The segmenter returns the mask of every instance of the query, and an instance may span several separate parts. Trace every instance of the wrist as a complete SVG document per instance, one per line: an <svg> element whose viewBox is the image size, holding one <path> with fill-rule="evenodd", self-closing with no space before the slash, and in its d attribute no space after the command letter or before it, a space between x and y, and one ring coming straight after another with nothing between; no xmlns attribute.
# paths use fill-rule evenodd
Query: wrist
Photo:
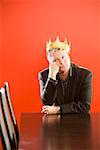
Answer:
<svg viewBox="0 0 100 150"><path fill-rule="evenodd" d="M54 79L52 80L56 80L56 75L54 74L49 74L49 78Z"/></svg>

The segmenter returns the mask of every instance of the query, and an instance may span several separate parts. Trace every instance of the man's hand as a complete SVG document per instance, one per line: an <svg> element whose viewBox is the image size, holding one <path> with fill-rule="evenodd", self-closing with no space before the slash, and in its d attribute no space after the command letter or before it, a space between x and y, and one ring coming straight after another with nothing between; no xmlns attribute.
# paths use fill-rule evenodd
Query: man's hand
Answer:
<svg viewBox="0 0 100 150"><path fill-rule="evenodd" d="M49 77L55 80L56 80L56 76L59 71L59 67L56 62L51 62L49 66Z"/></svg>
<svg viewBox="0 0 100 150"><path fill-rule="evenodd" d="M52 105L52 106L45 105L42 107L42 111L40 112L47 114L47 115L50 114L60 114L60 106L56 106Z"/></svg>

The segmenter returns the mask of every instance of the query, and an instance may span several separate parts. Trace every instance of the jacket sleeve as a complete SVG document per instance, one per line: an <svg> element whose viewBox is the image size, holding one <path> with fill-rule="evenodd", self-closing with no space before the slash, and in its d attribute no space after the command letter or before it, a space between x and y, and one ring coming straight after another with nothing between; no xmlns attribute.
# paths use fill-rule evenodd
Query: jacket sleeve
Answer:
<svg viewBox="0 0 100 150"><path fill-rule="evenodd" d="M78 97L78 100L74 100L73 102L66 104L64 104L60 106L61 108L61 112L64 113L88 113L90 109L91 100L92 96L92 74L90 71L84 78L84 79L81 85L80 93Z"/></svg>
<svg viewBox="0 0 100 150"><path fill-rule="evenodd" d="M50 78L47 78L46 82L45 80L42 76L40 72L38 78L39 78L40 90L40 94L42 101L44 105L52 105L55 101L54 102L54 97L56 90L57 81Z"/></svg>

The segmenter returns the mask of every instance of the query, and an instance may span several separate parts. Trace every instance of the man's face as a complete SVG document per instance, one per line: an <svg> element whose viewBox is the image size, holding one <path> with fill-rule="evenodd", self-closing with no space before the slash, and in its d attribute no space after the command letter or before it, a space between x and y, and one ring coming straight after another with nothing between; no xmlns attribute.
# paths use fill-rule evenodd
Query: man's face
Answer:
<svg viewBox="0 0 100 150"><path fill-rule="evenodd" d="M70 67L70 57L68 53L67 55L67 52L63 50L54 50L50 52L49 51L48 59L49 63L54 62L56 62L59 67L59 73L62 73L68 71Z"/></svg>

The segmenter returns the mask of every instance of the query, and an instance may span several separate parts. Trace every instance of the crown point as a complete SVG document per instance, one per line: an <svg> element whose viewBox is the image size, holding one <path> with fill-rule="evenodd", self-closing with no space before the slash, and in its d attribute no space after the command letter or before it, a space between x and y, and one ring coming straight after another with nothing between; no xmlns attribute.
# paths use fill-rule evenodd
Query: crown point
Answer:
<svg viewBox="0 0 100 150"><path fill-rule="evenodd" d="M57 41L61 40L59 38L59 36L57 36L56 41Z"/></svg>
<svg viewBox="0 0 100 150"><path fill-rule="evenodd" d="M67 39L65 37L64 43L67 43Z"/></svg>
<svg viewBox="0 0 100 150"><path fill-rule="evenodd" d="M49 42L51 42L51 38L49 38Z"/></svg>
<svg viewBox="0 0 100 150"><path fill-rule="evenodd" d="M68 44L68 39L66 37L64 43Z"/></svg>

